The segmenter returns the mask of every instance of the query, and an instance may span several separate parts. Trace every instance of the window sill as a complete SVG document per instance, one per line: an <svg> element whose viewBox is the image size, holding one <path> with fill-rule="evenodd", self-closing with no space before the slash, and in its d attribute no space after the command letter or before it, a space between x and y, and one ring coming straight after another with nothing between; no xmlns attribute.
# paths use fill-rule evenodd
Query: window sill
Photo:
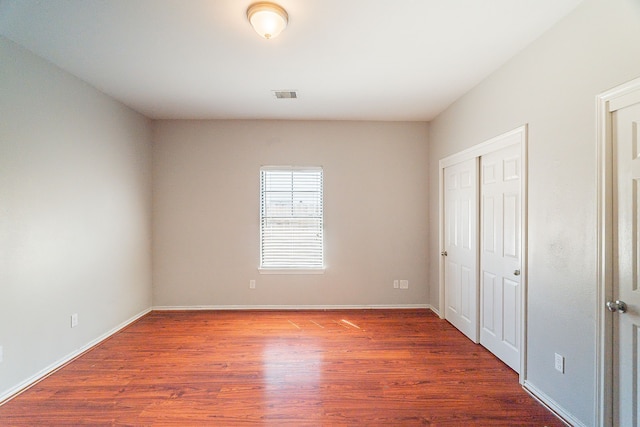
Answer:
<svg viewBox="0 0 640 427"><path fill-rule="evenodd" d="M258 268L259 274L284 275L307 275L324 274L325 270L324 268L318 269L272 269Z"/></svg>

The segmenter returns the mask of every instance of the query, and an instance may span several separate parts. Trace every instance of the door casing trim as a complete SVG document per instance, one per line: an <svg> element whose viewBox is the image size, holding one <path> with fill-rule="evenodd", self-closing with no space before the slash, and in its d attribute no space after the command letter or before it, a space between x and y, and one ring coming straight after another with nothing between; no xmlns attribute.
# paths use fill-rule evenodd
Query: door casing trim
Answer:
<svg viewBox="0 0 640 427"><path fill-rule="evenodd" d="M596 140L597 180L596 184L597 198L597 288L595 312L596 316L596 346L595 381L596 385L594 418L598 426L613 426L613 317L605 309L606 302L612 298L614 289L613 276L613 175L614 166L613 162L612 113L618 109L637 103L640 99L640 77L616 87L596 96Z"/></svg>

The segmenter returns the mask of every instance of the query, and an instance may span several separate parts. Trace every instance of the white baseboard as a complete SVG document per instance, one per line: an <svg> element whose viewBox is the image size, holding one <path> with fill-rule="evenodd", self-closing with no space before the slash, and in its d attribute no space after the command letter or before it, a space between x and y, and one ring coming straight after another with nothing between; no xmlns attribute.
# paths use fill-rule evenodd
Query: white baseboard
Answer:
<svg viewBox="0 0 640 427"><path fill-rule="evenodd" d="M523 387L525 391L526 391L548 408L562 421L569 426L578 427L586 427L586 425L569 413L550 397L532 384L525 380Z"/></svg>
<svg viewBox="0 0 640 427"><path fill-rule="evenodd" d="M174 311L207 310L340 310L363 309L430 309L429 305L425 304L401 304L397 305L200 305L178 306L154 306L153 311Z"/></svg>
<svg viewBox="0 0 640 427"><path fill-rule="evenodd" d="M39 372L0 395L0 405L15 397L30 387L58 370L82 354L126 327L148 313L152 311L150 307L120 324L114 328L83 346L43 369Z"/></svg>
<svg viewBox="0 0 640 427"><path fill-rule="evenodd" d="M433 306L431 304L427 304L427 308L430 310L439 317L442 318L438 309L437 309Z"/></svg>

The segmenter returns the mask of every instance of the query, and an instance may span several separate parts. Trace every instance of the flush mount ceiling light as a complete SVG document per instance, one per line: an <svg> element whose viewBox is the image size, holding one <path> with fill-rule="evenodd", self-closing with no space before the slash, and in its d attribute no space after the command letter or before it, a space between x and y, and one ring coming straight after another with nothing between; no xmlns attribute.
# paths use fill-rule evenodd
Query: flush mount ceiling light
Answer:
<svg viewBox="0 0 640 427"><path fill-rule="evenodd" d="M288 25L288 15L285 9L276 4L268 2L259 2L251 5L247 10L247 17L253 27L258 34L266 39L270 39L275 37Z"/></svg>

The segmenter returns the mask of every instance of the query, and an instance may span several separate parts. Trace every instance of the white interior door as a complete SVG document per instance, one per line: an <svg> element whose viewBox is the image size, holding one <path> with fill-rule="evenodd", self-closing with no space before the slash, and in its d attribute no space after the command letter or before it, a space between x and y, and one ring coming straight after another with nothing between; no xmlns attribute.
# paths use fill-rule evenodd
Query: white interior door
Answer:
<svg viewBox="0 0 640 427"><path fill-rule="evenodd" d="M640 294L638 277L640 268L640 103L636 103L615 111L612 115L612 123L614 155L614 221L613 270L613 300L607 303L610 310L615 311L613 320L614 334L613 354L614 358L613 378L614 396L614 425L625 426L639 426L640 410L638 391L640 376L639 367L640 361ZM626 302L626 310L619 303L615 301Z"/></svg>
<svg viewBox="0 0 640 427"><path fill-rule="evenodd" d="M445 265L444 269L445 279L445 318L474 342L478 343L478 322L477 318L478 292L477 277L478 255L477 245L478 215L478 189L477 178L478 172L477 159L475 158L444 168L444 247Z"/></svg>
<svg viewBox="0 0 640 427"><path fill-rule="evenodd" d="M520 145L516 144L481 157L481 201L480 302L480 343L518 373L520 368L521 314L521 282L520 278L521 262L521 184L522 174Z"/></svg>

